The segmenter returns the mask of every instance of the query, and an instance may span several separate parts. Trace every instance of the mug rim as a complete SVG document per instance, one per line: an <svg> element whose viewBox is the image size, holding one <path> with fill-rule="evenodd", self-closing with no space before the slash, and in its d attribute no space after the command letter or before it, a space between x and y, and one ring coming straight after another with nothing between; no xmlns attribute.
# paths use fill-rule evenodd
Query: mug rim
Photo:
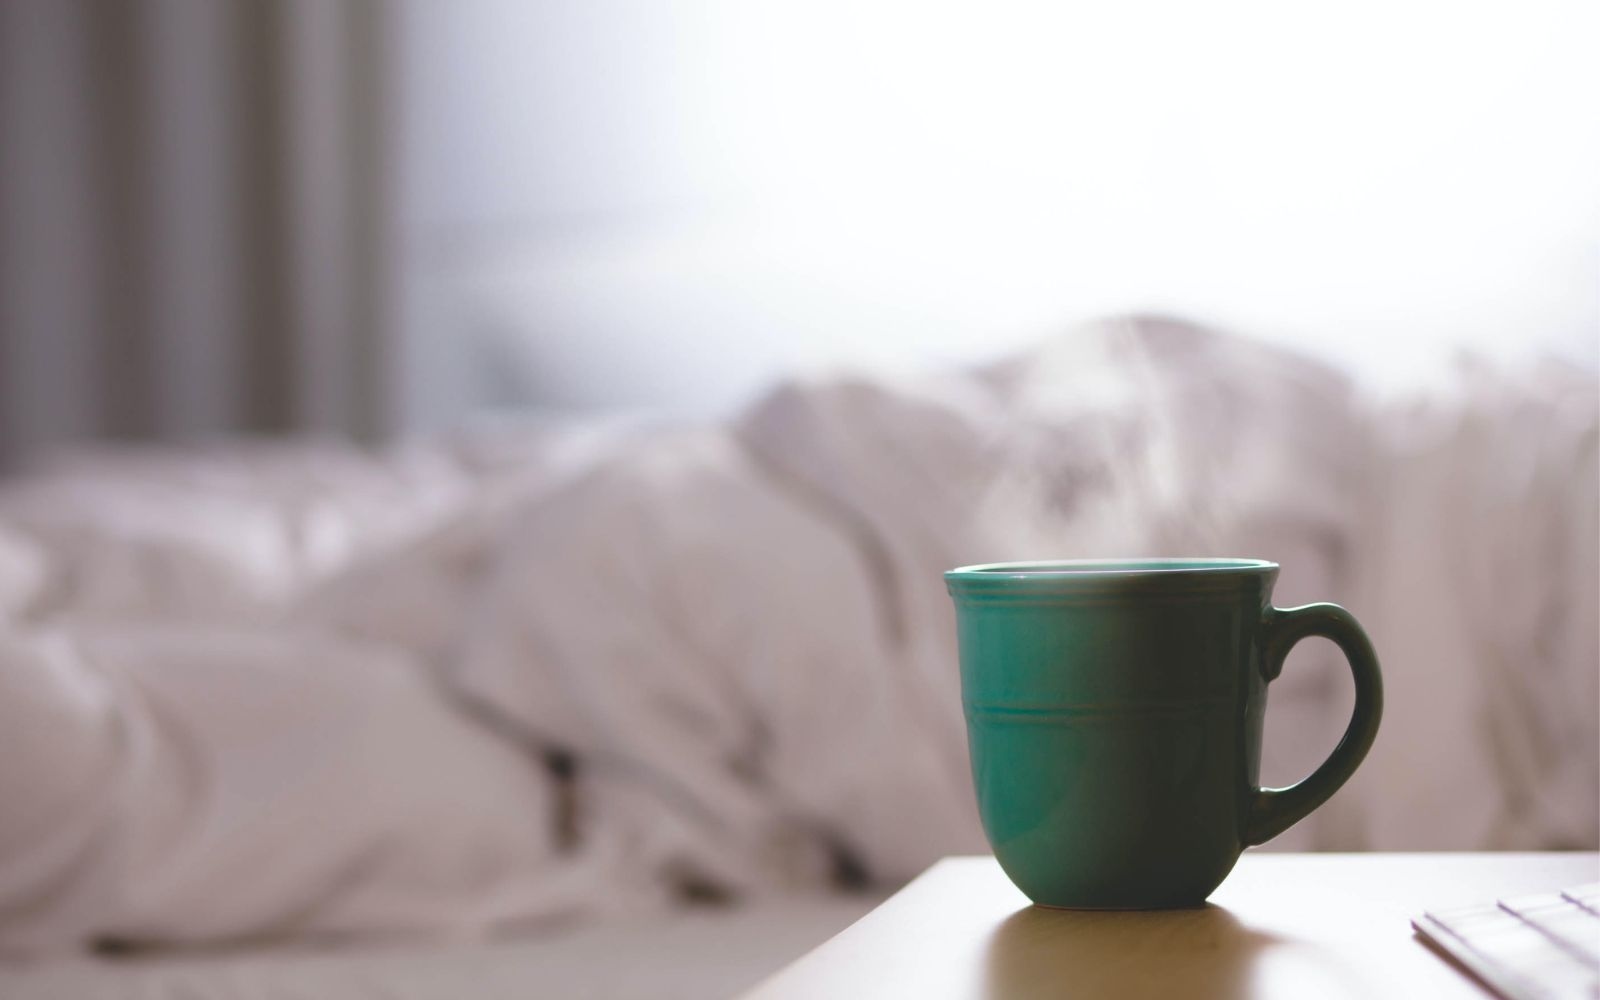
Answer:
<svg viewBox="0 0 1600 1000"><path fill-rule="evenodd" d="M1020 561L974 564L948 570L943 576L950 582L1053 580L1189 576L1247 573L1263 574L1279 570L1279 564L1264 559L1224 557L1085 559Z"/></svg>

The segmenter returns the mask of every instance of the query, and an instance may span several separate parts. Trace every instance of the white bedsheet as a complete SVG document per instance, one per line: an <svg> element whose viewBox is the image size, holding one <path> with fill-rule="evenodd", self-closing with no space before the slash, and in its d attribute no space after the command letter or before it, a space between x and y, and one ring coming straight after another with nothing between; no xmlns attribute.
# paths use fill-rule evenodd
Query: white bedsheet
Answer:
<svg viewBox="0 0 1600 1000"><path fill-rule="evenodd" d="M517 940L372 945L328 950L277 947L218 954L164 954L112 959L84 956L0 967L0 996L13 1000L412 1000L713 1000L735 996L844 928L880 900L876 896L804 896L728 909L698 909L642 918L609 920L561 933L548 933Z"/></svg>
<svg viewBox="0 0 1600 1000"><path fill-rule="evenodd" d="M54 952L106 940L167 944L485 934L669 907L687 894L763 897L863 877L893 884L944 854L983 850L970 793L949 605L939 572L957 564L1005 559L1155 554L1264 556L1284 563L1278 603L1336 599L1368 623L1389 677L1390 709L1372 759L1350 788L1279 843L1330 848L1595 846L1596 806L1596 392L1590 375L1562 370L1455 373L1411 399L1371 400L1339 373L1292 355L1166 320L1105 323L989 368L891 381L843 376L786 384L727 425L544 427L412 445L379 457L331 447L252 448L160 457L99 456L38 473L0 500L0 953ZM1266 772L1292 781L1325 754L1345 722L1341 667L1310 649L1272 686Z"/></svg>

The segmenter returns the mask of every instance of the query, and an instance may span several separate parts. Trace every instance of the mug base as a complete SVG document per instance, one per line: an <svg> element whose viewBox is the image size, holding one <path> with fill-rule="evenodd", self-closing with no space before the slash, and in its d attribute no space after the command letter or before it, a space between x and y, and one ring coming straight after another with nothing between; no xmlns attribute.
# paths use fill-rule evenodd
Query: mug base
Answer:
<svg viewBox="0 0 1600 1000"><path fill-rule="evenodd" d="M1205 909L1208 905L1207 900L1150 904L1128 904L1124 905L1106 904L1061 904L1032 901L1033 906L1043 909L1071 912L1142 912L1176 910L1194 910Z"/></svg>

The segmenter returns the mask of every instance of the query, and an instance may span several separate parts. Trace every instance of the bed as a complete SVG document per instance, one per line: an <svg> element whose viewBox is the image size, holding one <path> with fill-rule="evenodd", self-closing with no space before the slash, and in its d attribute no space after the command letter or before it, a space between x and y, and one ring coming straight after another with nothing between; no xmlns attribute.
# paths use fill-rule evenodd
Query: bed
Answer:
<svg viewBox="0 0 1600 1000"><path fill-rule="evenodd" d="M1378 396L1325 363L1165 317L1132 317L1091 326L987 366L895 378L844 374L787 381L730 419L681 424L641 421L517 422L402 443L375 454L331 443L224 443L202 448L84 452L36 469L0 489L0 988L7 996L314 995L716 995L777 967L866 908L861 895L899 885L942 855L984 851L971 799L944 568L1037 556L1250 555L1281 561L1280 604L1336 599L1365 622L1385 663L1388 715L1368 763L1340 796L1272 845L1297 849L1592 848L1597 835L1597 403L1591 372L1464 365L1404 396ZM1349 712L1340 669L1309 648L1273 684L1266 741L1268 783L1291 782L1326 754Z"/></svg>
<svg viewBox="0 0 1600 1000"><path fill-rule="evenodd" d="M569 1000L699 1000L734 996L842 929L880 901L876 895L799 896L762 905L686 911L491 942L427 942L314 950L281 946L212 953L73 958L0 967L0 994L13 1000L177 1000L202 996L211 1000L280 1000L319 997L437 1000L557 997Z"/></svg>

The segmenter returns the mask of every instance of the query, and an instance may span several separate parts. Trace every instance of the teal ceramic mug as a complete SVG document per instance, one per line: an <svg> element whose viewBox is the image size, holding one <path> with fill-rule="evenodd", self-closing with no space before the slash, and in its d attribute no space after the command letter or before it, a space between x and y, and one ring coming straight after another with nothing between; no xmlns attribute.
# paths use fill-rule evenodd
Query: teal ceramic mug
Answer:
<svg viewBox="0 0 1600 1000"><path fill-rule="evenodd" d="M1383 704L1379 666L1370 642L1350 613L1330 603L1275 609L1269 600L1279 567L1272 562L1237 559L1183 559L994 564L960 568L944 574L957 611L962 690L980 818L999 862L1014 883L1037 904L1074 908L1162 908L1200 905L1228 874L1244 848L1277 836L1327 800L1355 772L1375 738ZM1325 636L1340 646L1355 676L1355 707L1348 727L1332 755L1305 780L1287 789L1261 789L1258 779L1267 688L1293 644L1307 636Z"/></svg>

